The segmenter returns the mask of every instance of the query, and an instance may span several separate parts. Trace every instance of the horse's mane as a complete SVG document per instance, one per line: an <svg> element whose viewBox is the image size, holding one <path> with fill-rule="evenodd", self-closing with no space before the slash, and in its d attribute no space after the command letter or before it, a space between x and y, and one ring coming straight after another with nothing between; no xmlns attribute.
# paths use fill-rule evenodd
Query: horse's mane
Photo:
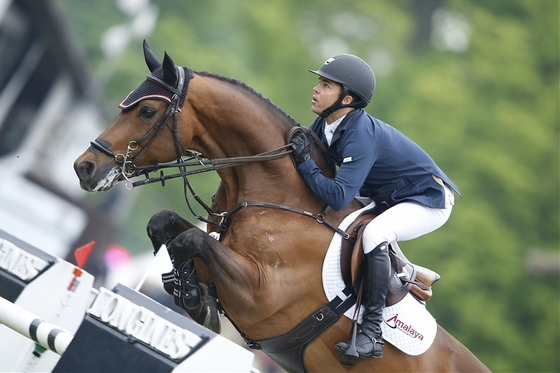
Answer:
<svg viewBox="0 0 560 373"><path fill-rule="evenodd" d="M196 74L206 77L213 78L230 84L240 88L244 90L260 100L279 114L286 118L292 126L298 126L300 125L296 120L267 98L245 83L236 79L205 71L196 71Z"/></svg>

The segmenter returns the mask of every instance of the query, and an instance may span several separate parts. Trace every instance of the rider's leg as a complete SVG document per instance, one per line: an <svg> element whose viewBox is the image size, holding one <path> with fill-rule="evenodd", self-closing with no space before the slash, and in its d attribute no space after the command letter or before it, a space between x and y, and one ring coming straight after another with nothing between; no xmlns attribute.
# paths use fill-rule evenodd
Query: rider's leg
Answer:
<svg viewBox="0 0 560 373"><path fill-rule="evenodd" d="M401 203L389 209L371 221L365 229L363 238L366 267L366 274L364 286L364 305L365 309L361 326L361 334L365 334L368 338L361 338L359 333L356 342L357 353L364 356L382 357L382 337L381 332L382 310L385 305L385 301L390 273L390 264L387 252L378 251L379 247L391 242L410 240L433 231L442 226L448 219L452 209L451 205L445 209L433 209L414 203Z"/></svg>
<svg viewBox="0 0 560 373"><path fill-rule="evenodd" d="M444 209L436 209L427 207L416 203L408 202L403 202L390 208L378 216L369 223L365 229L363 240L364 253L366 254L382 242L392 243L392 242L412 240L440 228L448 219L452 210L452 205Z"/></svg>
<svg viewBox="0 0 560 373"><path fill-rule="evenodd" d="M452 191L446 190L448 203L445 209L434 209L415 203L405 202L392 207L371 221L365 229L363 241L365 266L364 297L364 313L360 331L356 339L356 350L361 357L371 356L376 357L382 357L382 351L383 345L381 332L382 312L385 302L390 273L390 263L386 247L387 243L413 239L430 232L442 226L449 218L453 203ZM338 352L346 351L348 344L339 341L335 346Z"/></svg>

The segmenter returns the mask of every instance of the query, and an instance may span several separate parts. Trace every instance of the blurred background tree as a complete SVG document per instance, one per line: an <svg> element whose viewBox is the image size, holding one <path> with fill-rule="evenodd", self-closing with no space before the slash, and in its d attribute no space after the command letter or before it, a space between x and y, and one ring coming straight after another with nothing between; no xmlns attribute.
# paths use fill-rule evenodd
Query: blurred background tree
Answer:
<svg viewBox="0 0 560 373"><path fill-rule="evenodd" d="M442 230L401 245L410 259L437 271L443 276L428 307L440 324L468 347L494 372L560 372L559 187L559 5L557 0L385 0L381 1L287 0L261 0L151 1L159 10L156 27L147 42L160 57L167 50L177 64L234 77L255 88L304 125L311 124L310 99L317 78L306 70L318 68L326 58L338 53L354 53L369 62L377 76L377 90L367 112L395 126L428 151L462 190L452 217ZM107 28L126 21L126 16L117 10L114 0L59 0L90 60L92 72L108 68L98 42ZM137 253L151 249L144 228L152 213L170 207L186 217L190 216L183 199L182 183L178 181L162 186L147 186L139 190L134 209L120 233L119 243ZM115 72L104 86L106 102L117 114L117 105L147 74L140 42L134 42L114 65ZM205 174L194 178L195 189L207 202L218 185L218 176Z"/></svg>

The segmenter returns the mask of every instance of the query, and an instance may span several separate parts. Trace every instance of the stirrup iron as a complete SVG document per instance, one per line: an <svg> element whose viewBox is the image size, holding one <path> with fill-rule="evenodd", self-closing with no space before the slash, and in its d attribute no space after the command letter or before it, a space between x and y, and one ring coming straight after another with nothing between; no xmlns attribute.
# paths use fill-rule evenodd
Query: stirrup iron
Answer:
<svg viewBox="0 0 560 373"><path fill-rule="evenodd" d="M346 351L341 355L340 359L340 363L344 365L348 365L353 366L359 357L359 355L356 349L357 325L357 320L354 320L348 343L348 347Z"/></svg>

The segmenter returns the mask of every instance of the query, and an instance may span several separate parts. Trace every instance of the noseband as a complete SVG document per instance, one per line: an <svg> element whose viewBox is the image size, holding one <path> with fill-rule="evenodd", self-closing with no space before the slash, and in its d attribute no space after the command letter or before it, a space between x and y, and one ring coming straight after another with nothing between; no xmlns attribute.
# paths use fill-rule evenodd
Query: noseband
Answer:
<svg viewBox="0 0 560 373"><path fill-rule="evenodd" d="M177 67L178 77L177 87L173 87L162 80L152 75L148 75L147 79L159 85L169 91L173 94L165 112L153 126L139 139L130 141L125 154L120 153L116 154L109 149L110 142L102 138L98 138L90 142L91 147L113 158L118 165L121 166L121 174L127 181L131 177L135 176L137 167L134 162L139 160L149 148L168 119L173 115L173 127L171 130L173 134L174 143L178 161L180 161L181 157L184 152L178 138L178 115L181 110L179 106L179 100L184 89L184 95L186 96L188 85L193 76L192 72L189 68L185 75L185 68ZM134 158L133 154L138 148L141 143L148 140L139 153Z"/></svg>

